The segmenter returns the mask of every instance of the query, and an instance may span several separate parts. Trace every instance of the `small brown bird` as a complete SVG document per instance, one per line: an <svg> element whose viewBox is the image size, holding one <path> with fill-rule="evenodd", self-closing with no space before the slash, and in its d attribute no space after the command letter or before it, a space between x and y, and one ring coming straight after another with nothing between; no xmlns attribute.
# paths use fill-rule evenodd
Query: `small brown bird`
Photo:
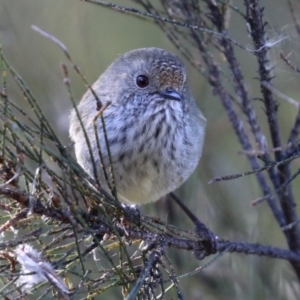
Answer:
<svg viewBox="0 0 300 300"><path fill-rule="evenodd" d="M131 51L121 56L112 63L94 84L93 88L103 105L110 103L103 113L116 182L117 192L119 200L131 204L144 204L158 199L179 187L191 174L195 170L201 155L205 132L206 120L198 108L192 95L187 85L186 70L181 60L170 52L156 48L145 48ZM94 124L94 119L97 114L95 97L89 89L83 97L77 108L83 125L87 134L101 184L107 187L104 177L98 150ZM70 137L75 143L75 151L78 162L90 176L94 176L92 160L85 136L74 108L70 116ZM98 135L104 159L104 165L109 171L109 158L101 121L99 117L97 121Z"/></svg>

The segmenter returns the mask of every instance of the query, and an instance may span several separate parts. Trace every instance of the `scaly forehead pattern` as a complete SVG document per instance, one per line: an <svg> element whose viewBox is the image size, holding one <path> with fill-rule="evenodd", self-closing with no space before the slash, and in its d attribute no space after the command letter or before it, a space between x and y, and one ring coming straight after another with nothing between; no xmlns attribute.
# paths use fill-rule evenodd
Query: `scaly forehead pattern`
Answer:
<svg viewBox="0 0 300 300"><path fill-rule="evenodd" d="M184 67L182 65L179 60L175 60L171 59L167 60L163 60L159 59L160 60L155 60L153 64L153 70L157 75L160 85L163 88L172 87L180 89L183 85L186 79Z"/></svg>
<svg viewBox="0 0 300 300"><path fill-rule="evenodd" d="M138 75L148 75L153 88L154 87L161 91L166 90L171 87L180 93L186 81L186 73L185 68L181 60L175 55L165 50L157 48L144 48L131 51L124 54L115 60L106 70L101 77L95 88L102 92L101 96L112 95L112 91L120 91L122 88L127 89L127 85L122 83L128 80L128 83L133 83ZM111 101L115 101L116 97L112 97Z"/></svg>

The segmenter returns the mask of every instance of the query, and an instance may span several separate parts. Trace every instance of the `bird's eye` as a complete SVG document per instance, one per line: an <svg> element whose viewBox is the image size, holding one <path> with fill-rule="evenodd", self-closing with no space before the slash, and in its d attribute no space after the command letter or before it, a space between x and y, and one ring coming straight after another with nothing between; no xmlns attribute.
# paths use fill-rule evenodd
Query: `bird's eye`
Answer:
<svg viewBox="0 0 300 300"><path fill-rule="evenodd" d="M148 86L149 84L149 80L147 76L143 75L139 75L138 77L137 75L136 82L137 86L141 88L144 88Z"/></svg>

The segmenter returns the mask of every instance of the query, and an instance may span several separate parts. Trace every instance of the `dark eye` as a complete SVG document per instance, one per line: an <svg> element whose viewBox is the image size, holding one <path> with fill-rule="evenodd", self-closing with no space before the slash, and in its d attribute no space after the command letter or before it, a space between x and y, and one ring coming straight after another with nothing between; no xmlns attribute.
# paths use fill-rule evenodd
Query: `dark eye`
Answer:
<svg viewBox="0 0 300 300"><path fill-rule="evenodd" d="M148 86L149 84L149 80L147 76L143 75L139 75L138 77L137 75L136 82L137 86L141 88L144 88Z"/></svg>

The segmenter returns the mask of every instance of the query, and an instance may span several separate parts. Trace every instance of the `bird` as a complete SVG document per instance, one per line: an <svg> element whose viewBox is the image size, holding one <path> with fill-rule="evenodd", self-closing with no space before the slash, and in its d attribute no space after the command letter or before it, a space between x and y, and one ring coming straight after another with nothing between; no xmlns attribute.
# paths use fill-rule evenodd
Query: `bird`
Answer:
<svg viewBox="0 0 300 300"><path fill-rule="evenodd" d="M197 166L202 152L205 134L206 120L196 103L187 83L187 73L184 65L180 58L171 52L158 48L152 47L132 50L118 57L102 74L90 89L86 91L77 107L72 109L70 117L69 135L74 144L76 159L81 166L91 177L95 177L96 172L102 186L108 189L103 170L104 167L108 171L112 164L118 199L125 204L144 204L156 201L179 187L193 172ZM105 109L103 109L104 128L96 106L97 98ZM103 165L99 156L99 144L103 159ZM105 139L105 132L107 137L108 148Z"/></svg>

